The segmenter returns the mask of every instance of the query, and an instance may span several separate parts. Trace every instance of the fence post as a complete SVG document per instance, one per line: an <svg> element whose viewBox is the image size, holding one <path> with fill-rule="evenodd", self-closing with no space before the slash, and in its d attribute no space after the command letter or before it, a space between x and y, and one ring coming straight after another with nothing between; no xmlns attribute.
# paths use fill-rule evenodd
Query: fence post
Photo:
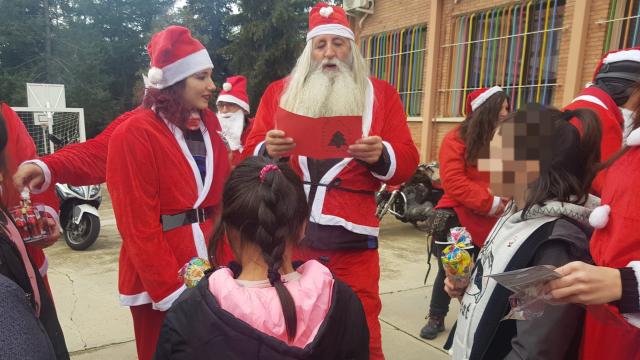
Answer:
<svg viewBox="0 0 640 360"><path fill-rule="evenodd" d="M422 162L424 162L432 160L433 120L435 117L437 96L438 74L437 68L439 55L441 52L441 34L443 31L442 10L443 6L443 0L432 0L430 4L429 20L427 26L428 33L425 75L423 107L422 116L421 142L420 157Z"/></svg>
<svg viewBox="0 0 640 360"><path fill-rule="evenodd" d="M574 8L570 33L570 45L567 58L566 77L564 91L562 101L563 105L569 104L584 85L581 83L584 58L584 52L588 27L589 13L591 4L591 0L577 0L573 2Z"/></svg>

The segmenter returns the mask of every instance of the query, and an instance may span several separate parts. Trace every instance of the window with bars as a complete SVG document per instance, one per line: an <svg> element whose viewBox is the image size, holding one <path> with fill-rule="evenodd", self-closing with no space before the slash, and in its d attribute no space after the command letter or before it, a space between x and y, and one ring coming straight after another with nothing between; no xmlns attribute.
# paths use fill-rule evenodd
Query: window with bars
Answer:
<svg viewBox="0 0 640 360"><path fill-rule="evenodd" d="M606 25L605 38L603 49L603 53L613 50L624 48L640 46L640 0L611 0L607 20L598 22Z"/></svg>
<svg viewBox="0 0 640 360"><path fill-rule="evenodd" d="M379 79L387 81L396 88L404 105L407 116L417 116L421 115L423 95L423 76L427 36L426 25L415 26L397 31L381 33L366 37L361 40L361 49L370 66L371 75Z"/></svg>
<svg viewBox="0 0 640 360"><path fill-rule="evenodd" d="M497 85L502 86L510 97L512 108L516 109L530 102L550 104L557 85L557 72L560 35L562 29L565 4L565 0L532 0L513 5L456 17L453 22L452 43L442 46L450 55L449 89L439 89L439 95L444 106L443 115L449 117L465 116L465 97L475 89Z"/></svg>

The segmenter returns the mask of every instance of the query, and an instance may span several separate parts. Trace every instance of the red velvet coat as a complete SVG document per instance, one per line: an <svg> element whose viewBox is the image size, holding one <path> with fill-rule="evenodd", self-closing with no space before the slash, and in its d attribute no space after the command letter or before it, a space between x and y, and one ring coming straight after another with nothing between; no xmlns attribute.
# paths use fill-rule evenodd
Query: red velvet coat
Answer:
<svg viewBox="0 0 640 360"><path fill-rule="evenodd" d="M119 263L119 280L120 300L123 305L132 306L151 303L156 310L167 310L185 288L178 278L178 270L195 255L207 259L207 245L214 223L213 219L163 232L160 220L161 216L179 213L195 208L203 208L220 205L223 184L229 172L228 150L218 133L220 127L217 119L211 111L205 111L201 125L207 150L206 165L206 178L203 182L198 169L189 151L181 131L177 128L166 123L149 109L139 111L114 131L110 140L107 161L107 181L119 230L123 240Z"/></svg>
<svg viewBox="0 0 640 360"><path fill-rule="evenodd" d="M485 172L480 172L475 165L467 164L465 157L466 146L459 134L459 126L446 134L440 147L439 159L441 183L444 190L444 195L438 203L437 208L453 208L457 215L462 226L466 227L471 234L474 245L481 247L497 219L488 215L495 206L495 197L489 192L489 174Z"/></svg>

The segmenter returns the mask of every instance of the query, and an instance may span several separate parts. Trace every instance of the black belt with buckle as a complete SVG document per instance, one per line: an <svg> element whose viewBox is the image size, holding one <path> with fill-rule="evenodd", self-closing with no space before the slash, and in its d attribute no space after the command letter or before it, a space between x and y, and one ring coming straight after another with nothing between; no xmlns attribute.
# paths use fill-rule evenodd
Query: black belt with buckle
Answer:
<svg viewBox="0 0 640 360"><path fill-rule="evenodd" d="M169 215L161 215L161 219L162 227L163 231L166 232L182 226L189 225L195 223L202 223L209 219L213 216L215 208L212 205L211 207L192 209L180 213Z"/></svg>

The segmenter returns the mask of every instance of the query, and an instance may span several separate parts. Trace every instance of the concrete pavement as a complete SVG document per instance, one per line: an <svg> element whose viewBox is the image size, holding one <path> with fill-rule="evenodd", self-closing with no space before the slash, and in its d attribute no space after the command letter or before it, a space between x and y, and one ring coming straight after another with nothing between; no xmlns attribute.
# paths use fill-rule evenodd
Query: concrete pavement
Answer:
<svg viewBox="0 0 640 360"><path fill-rule="evenodd" d="M102 225L100 237L94 246L83 252L73 251L62 241L48 249L50 281L56 305L69 350L74 360L136 359L131 318L128 308L119 306L117 295L117 265L120 241L107 192L101 211ZM424 324L435 271L431 273L426 285L422 285L426 269L426 244L424 235L408 224L404 224L389 217L383 222L380 245L381 272L380 289L383 307L380 317L382 326L383 348L387 359L411 360L416 359L449 359L448 355L440 348L447 337L443 334L433 341L425 341L417 335ZM457 312L457 302L452 302L452 308L447 319L447 330L451 327ZM433 268L437 270L435 260L432 260Z"/></svg>

